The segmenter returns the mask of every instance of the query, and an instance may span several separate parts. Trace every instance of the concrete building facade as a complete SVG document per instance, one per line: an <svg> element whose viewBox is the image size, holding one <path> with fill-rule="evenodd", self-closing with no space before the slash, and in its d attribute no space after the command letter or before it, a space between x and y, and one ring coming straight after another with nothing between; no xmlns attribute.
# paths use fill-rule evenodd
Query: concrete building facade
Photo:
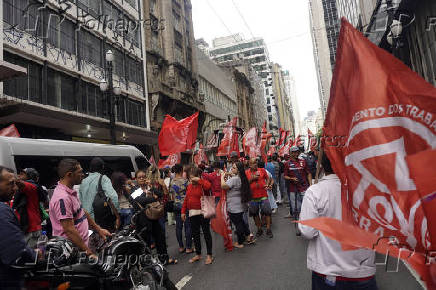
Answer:
<svg viewBox="0 0 436 290"><path fill-rule="evenodd" d="M292 76L288 70L283 71L283 76L286 89L289 100L290 110L292 112L293 120L293 126L294 130L293 135L296 136L302 134L301 119L298 101L296 90L296 85L294 77Z"/></svg>
<svg viewBox="0 0 436 290"><path fill-rule="evenodd" d="M182 119L200 110L199 123L199 134L205 119L204 110L204 105L199 98L198 89L198 69L192 19L192 8L190 0L144 0L144 13L150 20L151 28L145 30L145 43L147 59L146 64L148 76L148 90L150 101L150 111L151 125L154 130L158 131L166 114L169 114L177 119Z"/></svg>
<svg viewBox="0 0 436 290"><path fill-rule="evenodd" d="M273 82L273 86L274 94L277 99L277 111L279 115L279 127L285 130L289 130L294 133L294 117L292 112L291 107L290 101L287 89L285 84L284 73L281 66L276 63L272 63Z"/></svg>
<svg viewBox="0 0 436 290"><path fill-rule="evenodd" d="M105 71L106 66L105 55L108 50L112 50L114 57L114 85L120 87L121 95L117 100L116 113L116 133L118 141L134 144L155 144L157 135L150 130L150 121L147 114L148 108L147 87L145 83L146 76L143 67L144 56L143 49L143 25L138 25L144 22L141 7L142 1L130 0L93 0L60 1L48 0L43 2L32 0L3 0L0 7L3 20L3 56L6 61L27 68L27 75L4 82L0 94L0 124L16 123L22 137L73 140L94 140L105 143L109 138L109 95L101 92L99 88L100 81L107 78Z"/></svg>
<svg viewBox="0 0 436 290"><path fill-rule="evenodd" d="M199 78L199 98L204 102L205 110L205 119L203 128L204 142L206 142L212 134L214 134L221 129L221 125L227 121L227 120L237 116L241 118L238 113L238 102L235 83L232 76L220 67L218 66L201 51L200 48L197 48L196 56L197 58Z"/></svg>
<svg viewBox="0 0 436 290"><path fill-rule="evenodd" d="M262 81L268 119L267 119L269 130L277 130L279 122L277 110L277 102L273 92L273 80L272 69L266 44L262 38L257 38L246 40L239 34L218 38L213 40L213 47L209 50L211 58L217 63L222 64L242 60L253 67L254 71L258 74Z"/></svg>

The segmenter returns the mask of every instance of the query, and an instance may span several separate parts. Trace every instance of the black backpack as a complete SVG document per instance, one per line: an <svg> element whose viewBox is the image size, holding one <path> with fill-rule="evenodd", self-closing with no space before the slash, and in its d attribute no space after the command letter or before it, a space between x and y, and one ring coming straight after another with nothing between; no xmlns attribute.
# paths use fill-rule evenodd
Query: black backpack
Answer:
<svg viewBox="0 0 436 290"><path fill-rule="evenodd" d="M103 175L101 175L99 179L97 191L96 195L92 204L94 213L94 219L97 224L101 227L111 232L115 231L115 226L116 216L114 211L116 210L110 198L107 197L102 187L101 180L102 182Z"/></svg>

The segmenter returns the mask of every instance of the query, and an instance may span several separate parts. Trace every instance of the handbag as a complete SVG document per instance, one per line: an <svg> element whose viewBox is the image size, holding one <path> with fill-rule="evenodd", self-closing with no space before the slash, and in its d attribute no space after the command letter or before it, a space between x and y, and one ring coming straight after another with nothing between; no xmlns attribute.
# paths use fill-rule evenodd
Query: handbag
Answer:
<svg viewBox="0 0 436 290"><path fill-rule="evenodd" d="M201 212L204 217L204 218L208 219L213 218L216 216L215 197L213 196L208 196L204 195L204 191L202 187L203 194L201 198Z"/></svg>
<svg viewBox="0 0 436 290"><path fill-rule="evenodd" d="M148 219L153 220L158 220L164 216L165 212L165 205L162 203L158 201L154 202L153 202L147 205L145 209L145 213Z"/></svg>

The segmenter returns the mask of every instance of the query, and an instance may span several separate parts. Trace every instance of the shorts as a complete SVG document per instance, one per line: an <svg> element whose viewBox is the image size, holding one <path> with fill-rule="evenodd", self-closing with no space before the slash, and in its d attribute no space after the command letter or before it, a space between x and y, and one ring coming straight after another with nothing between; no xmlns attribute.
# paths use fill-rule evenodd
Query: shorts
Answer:
<svg viewBox="0 0 436 290"><path fill-rule="evenodd" d="M256 201L251 201L249 205L249 215L252 217L258 216L260 210L261 215L266 216L271 216L272 213L271 206L268 199L264 199L266 200Z"/></svg>

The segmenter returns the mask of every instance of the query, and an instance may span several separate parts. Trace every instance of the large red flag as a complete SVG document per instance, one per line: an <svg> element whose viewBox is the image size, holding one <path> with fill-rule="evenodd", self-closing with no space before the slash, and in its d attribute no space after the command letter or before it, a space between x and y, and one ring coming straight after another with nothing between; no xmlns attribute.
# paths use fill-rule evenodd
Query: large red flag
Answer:
<svg viewBox="0 0 436 290"><path fill-rule="evenodd" d="M158 139L159 151L162 156L168 156L175 153L184 152L192 149L195 144L197 136L198 125L198 121L199 111L193 115L179 121L167 114L163 124Z"/></svg>
<svg viewBox="0 0 436 290"><path fill-rule="evenodd" d="M283 145L281 144L285 145L285 141L288 133L289 131L282 130L280 133L279 142L278 146Z"/></svg>
<svg viewBox="0 0 436 290"><path fill-rule="evenodd" d="M158 167L159 169L167 167L172 167L176 164L180 163L181 159L181 153L174 153L176 154L172 154L165 159L166 160L160 159L158 163Z"/></svg>
<svg viewBox="0 0 436 290"><path fill-rule="evenodd" d="M256 128L252 128L247 132L246 132L243 138L242 145L243 143L243 148L246 156L248 156L251 158L256 158L257 156L257 130Z"/></svg>
<svg viewBox="0 0 436 290"><path fill-rule="evenodd" d="M216 217L211 220L211 228L217 233L221 235L224 239L224 245L228 251L233 251L233 246L232 231L229 217L227 211L226 192L223 190L222 197L218 203L216 209Z"/></svg>
<svg viewBox="0 0 436 290"><path fill-rule="evenodd" d="M238 117L235 117L231 122L227 123L225 128L223 130L224 136L218 149L217 157L218 156L229 156L231 152L236 151L234 152L238 152L238 158L239 156L239 147L238 134L236 130L236 128Z"/></svg>
<svg viewBox="0 0 436 290"><path fill-rule="evenodd" d="M326 118L324 131L325 149L334 169L346 187L343 191L342 202L344 223L354 224L374 235L382 237L394 236L403 245L414 251L413 260L408 260L426 283L429 289L436 289L436 281L429 279L431 270L430 265L423 265L424 257L430 250L436 250L436 242L434 181L435 171L434 162L429 164L428 160L435 160L436 140L436 89L393 56L373 44L343 18L338 50L337 61L331 89L331 96ZM331 235L344 244L356 246L365 246L366 240L350 242L352 235L339 235L347 229L335 226L336 234ZM423 180L423 166L432 173L428 176L433 183ZM323 221L318 224L322 226L331 221Z"/></svg>
<svg viewBox="0 0 436 290"><path fill-rule="evenodd" d="M20 136L20 135L15 125L13 124L11 124L11 125L1 130L0 131L0 136L7 137L15 137L19 138Z"/></svg>
<svg viewBox="0 0 436 290"><path fill-rule="evenodd" d="M202 144L200 144L198 152L195 154L194 159L194 163L198 165L199 165L203 162L208 163L208 159Z"/></svg>

